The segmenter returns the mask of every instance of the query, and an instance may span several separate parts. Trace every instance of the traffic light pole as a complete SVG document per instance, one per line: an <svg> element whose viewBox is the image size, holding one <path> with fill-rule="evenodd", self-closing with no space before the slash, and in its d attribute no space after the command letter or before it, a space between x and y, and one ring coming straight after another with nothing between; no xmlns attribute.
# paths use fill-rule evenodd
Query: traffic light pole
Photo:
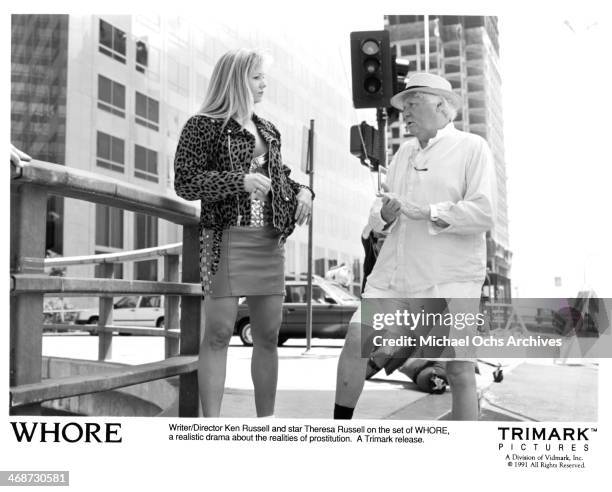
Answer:
<svg viewBox="0 0 612 492"><path fill-rule="evenodd" d="M313 246L313 227L314 207L312 208L308 227L308 268L306 297L307 301L306 320L306 349L305 353L309 352L311 348L312 330L312 268ZM308 139L307 168L309 179L309 187L314 191L314 131L315 121L311 118Z"/></svg>
<svg viewBox="0 0 612 492"><path fill-rule="evenodd" d="M382 173L381 168L387 169L387 124L388 118L386 108L382 108L378 107L377 112L378 142L377 155L378 155L379 165L377 173L378 179L378 192L381 192L382 178Z"/></svg>

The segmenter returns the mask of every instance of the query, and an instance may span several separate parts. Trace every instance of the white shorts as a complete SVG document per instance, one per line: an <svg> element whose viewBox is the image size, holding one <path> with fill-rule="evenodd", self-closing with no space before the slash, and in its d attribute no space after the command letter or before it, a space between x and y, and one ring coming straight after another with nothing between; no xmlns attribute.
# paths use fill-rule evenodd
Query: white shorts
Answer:
<svg viewBox="0 0 612 492"><path fill-rule="evenodd" d="M481 294L482 282L450 282L436 285L424 290L408 292L404 292L388 289L382 289L366 285L362 298L395 298L399 299L422 298L443 298L447 300L448 312L454 316L459 313L477 313L479 309ZM475 362L476 355L473 347L470 343L467 347L454 347L455 357L440 357L435 359L448 361L459 360ZM477 334L476 326L466 326L459 330L455 331L463 337ZM350 323L361 324L361 304L352 317ZM410 358L417 358L422 357L418 350ZM451 329L451 338L453 330Z"/></svg>

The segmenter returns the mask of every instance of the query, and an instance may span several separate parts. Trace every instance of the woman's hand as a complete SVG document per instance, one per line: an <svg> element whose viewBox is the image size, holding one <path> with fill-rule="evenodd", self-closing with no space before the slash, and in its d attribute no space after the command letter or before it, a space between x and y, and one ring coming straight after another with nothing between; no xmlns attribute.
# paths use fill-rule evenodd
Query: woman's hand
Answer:
<svg viewBox="0 0 612 492"><path fill-rule="evenodd" d="M27 154L21 151L11 144L10 147L10 162L15 168L19 168L23 167L23 163L31 161L31 157Z"/></svg>
<svg viewBox="0 0 612 492"><path fill-rule="evenodd" d="M305 188L301 188L297 196L298 203L295 215L296 221L298 225L301 225L309 222L311 217L312 203L312 196L309 190Z"/></svg>
<svg viewBox="0 0 612 492"><path fill-rule="evenodd" d="M270 190L271 182L270 178L258 173L250 173L245 175L244 180L244 190L250 193L255 194L260 196L265 197Z"/></svg>

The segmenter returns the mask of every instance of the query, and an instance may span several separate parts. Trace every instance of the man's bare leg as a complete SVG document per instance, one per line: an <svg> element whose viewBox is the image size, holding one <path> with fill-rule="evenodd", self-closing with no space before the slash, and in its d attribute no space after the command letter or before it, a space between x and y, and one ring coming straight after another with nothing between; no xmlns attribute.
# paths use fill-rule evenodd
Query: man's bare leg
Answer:
<svg viewBox="0 0 612 492"><path fill-rule="evenodd" d="M478 420L479 415L477 389L474 364L473 362L457 360L457 361L447 361L447 374L452 396L452 420Z"/></svg>
<svg viewBox="0 0 612 492"><path fill-rule="evenodd" d="M365 381L367 362L369 359L362 357L362 351L361 338L362 332L361 323L352 321L347 331L345 342L338 363L335 401L336 405L336 418L350 418L352 411L356 406L363 389ZM340 413L348 413L345 417L338 416L338 406ZM367 337L370 329L364 330Z"/></svg>

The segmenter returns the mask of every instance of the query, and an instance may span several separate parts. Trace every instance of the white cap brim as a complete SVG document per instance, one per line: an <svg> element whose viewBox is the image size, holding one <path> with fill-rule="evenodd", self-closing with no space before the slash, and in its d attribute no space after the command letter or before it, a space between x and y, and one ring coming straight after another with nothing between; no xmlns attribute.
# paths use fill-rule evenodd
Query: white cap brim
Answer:
<svg viewBox="0 0 612 492"><path fill-rule="evenodd" d="M457 93L450 91L423 86L414 86L416 87L411 87L393 96L390 101L390 104L397 109L401 111L404 109L404 101L409 94L416 92L426 93L441 96L448 100L451 105L453 105L456 110L460 110L462 107L462 98Z"/></svg>

